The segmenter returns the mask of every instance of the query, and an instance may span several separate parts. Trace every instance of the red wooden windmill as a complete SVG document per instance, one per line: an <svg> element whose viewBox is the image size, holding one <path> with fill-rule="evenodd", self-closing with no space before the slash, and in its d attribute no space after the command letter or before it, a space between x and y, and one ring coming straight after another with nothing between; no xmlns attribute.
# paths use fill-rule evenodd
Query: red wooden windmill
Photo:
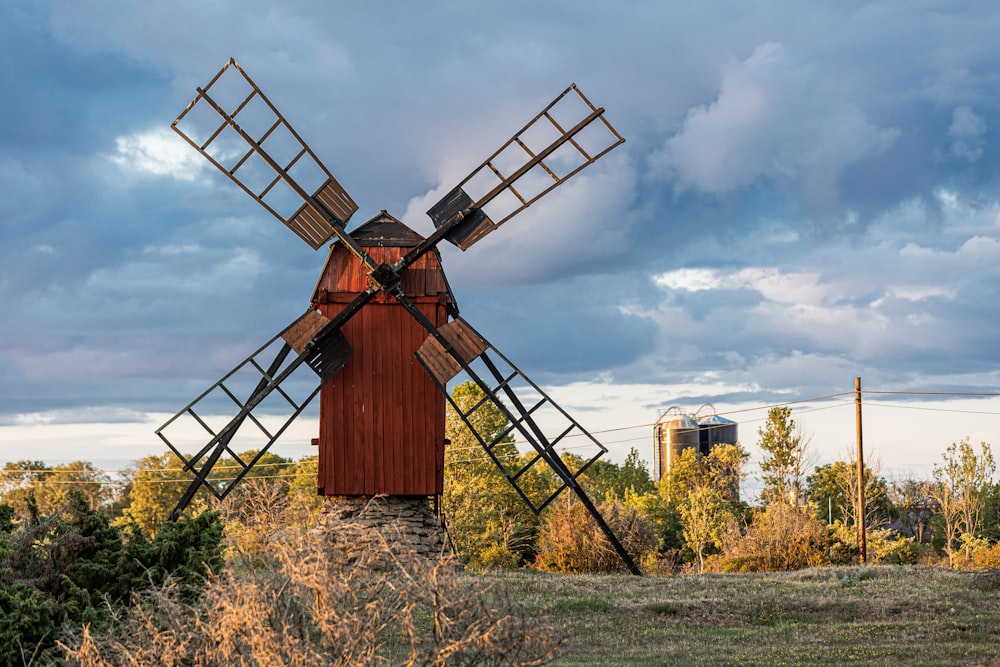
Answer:
<svg viewBox="0 0 1000 667"><path fill-rule="evenodd" d="M157 434L195 476L171 516L177 518L201 487L224 498L320 392L319 493L331 496L432 496L442 494L446 399L527 504L537 514L565 488L578 496L633 574L639 571L577 479L606 449L461 317L441 265L437 245L445 239L464 250L625 140L574 84L568 88L427 212L437 229L425 239L384 211L349 233L345 225L358 206L240 66L231 59L174 122L172 129L315 250L331 241L330 253L307 311L159 428ZM453 402L446 385L462 374L484 391L484 402L470 407ZM504 433L482 433L475 428L474 413L488 403L501 411L511 425ZM513 470L493 455L493 448L512 436L523 442L529 452ZM521 483L523 474L536 466L549 469L562 484L554 491L536 491ZM237 462L238 474L218 480L211 471L223 455ZM572 447L582 463L570 468L556 449ZM236 453L243 448L259 452L247 461ZM197 450L193 455L180 451L194 442Z"/></svg>

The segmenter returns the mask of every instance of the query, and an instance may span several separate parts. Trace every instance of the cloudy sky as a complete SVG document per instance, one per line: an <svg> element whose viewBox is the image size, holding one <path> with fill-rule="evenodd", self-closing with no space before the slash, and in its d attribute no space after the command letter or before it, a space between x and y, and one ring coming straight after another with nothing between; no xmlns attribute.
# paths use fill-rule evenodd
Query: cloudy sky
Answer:
<svg viewBox="0 0 1000 667"><path fill-rule="evenodd" d="M929 467L955 439L998 441L1000 400L906 392L989 393L1000 391L1000 189L1000 10L991 2L503 2L144 2L8 0L0 11L0 184L0 459L89 460L112 466L161 450L152 429L304 310L325 256L299 241L171 133L168 125L230 56L243 65L361 206L352 226L385 209L424 235L430 232L426 209L572 81L601 106L628 142L467 252L443 248L445 266L466 318L610 446L616 459L634 445L649 459L649 425L671 404L692 412L704 403L740 422L741 441L753 446L767 405L791 402L821 461L840 457L855 439L853 395L811 400L852 391L856 375L875 393L865 397L865 446L889 468ZM316 422L306 419L282 454L307 453Z"/></svg>

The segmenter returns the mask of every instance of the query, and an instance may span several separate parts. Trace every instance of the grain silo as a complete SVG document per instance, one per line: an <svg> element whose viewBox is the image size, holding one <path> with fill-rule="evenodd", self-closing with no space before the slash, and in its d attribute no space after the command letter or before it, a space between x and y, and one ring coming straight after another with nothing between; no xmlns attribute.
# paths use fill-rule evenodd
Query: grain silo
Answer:
<svg viewBox="0 0 1000 667"><path fill-rule="evenodd" d="M699 428L699 448L701 455L706 455L715 446L719 444L727 444L734 445L738 443L738 428L736 422L716 414L715 407L710 404L704 404L696 413L694 419Z"/></svg>
<svg viewBox="0 0 1000 667"><path fill-rule="evenodd" d="M696 421L689 415L682 412L678 407L674 406L661 413L660 418L654 426L653 441L653 451L654 480L659 480L672 469L673 464L685 449L692 448L696 450L699 448L700 429Z"/></svg>

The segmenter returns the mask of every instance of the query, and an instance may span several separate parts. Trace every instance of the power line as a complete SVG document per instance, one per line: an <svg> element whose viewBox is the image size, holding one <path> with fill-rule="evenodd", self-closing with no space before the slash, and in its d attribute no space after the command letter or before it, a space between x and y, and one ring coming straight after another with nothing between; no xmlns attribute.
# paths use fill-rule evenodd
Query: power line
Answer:
<svg viewBox="0 0 1000 667"><path fill-rule="evenodd" d="M933 396L956 396L979 397L999 397L1000 393L974 392L940 392L918 391L884 391L862 390L862 394L875 394L898 395Z"/></svg>
<svg viewBox="0 0 1000 667"><path fill-rule="evenodd" d="M943 412L963 414L974 414L1000 416L1000 412L992 411L984 411L964 410L944 408L937 408L918 406L895 405L891 404L875 403L866 403L865 407L874 407L922 411Z"/></svg>
<svg viewBox="0 0 1000 667"><path fill-rule="evenodd" d="M41 470L19 469L0 470L0 477L5 474L38 475L77 475L84 474L105 475L109 474L130 475L143 472L143 468L121 469L45 469ZM825 401L846 396L855 396L854 390L727 411L717 412L720 417L769 410L775 408ZM863 390L861 394L876 395L958 397L1000 397L1000 392L968 392ZM875 401L866 403L866 407L880 407L935 412L947 412L963 414L1000 415L1000 412L885 404ZM641 429L652 429L657 422L644 423L597 430L588 434L592 436L609 433ZM846 401L830 405L801 409L796 414L805 414L848 406L852 402ZM294 466L315 455L298 460L257 464L277 467ZM641 441L643 436L601 443L605 445L610 445ZM159 474L184 472L184 468L164 468L150 471ZM596 446L589 443L582 445L573 445L557 448L563 451ZM179 483L185 480L142 480L142 483ZM242 467L237 464L214 466L214 470L238 469ZM455 452L480 449L480 444L449 450ZM567 434L566 439L587 436L586 431ZM510 443L516 446L529 444L528 440L515 440ZM767 418L740 421L744 424L763 421ZM80 480L64 483L101 483ZM45 480L49 483L62 483L55 480ZM114 481L112 483L128 483Z"/></svg>

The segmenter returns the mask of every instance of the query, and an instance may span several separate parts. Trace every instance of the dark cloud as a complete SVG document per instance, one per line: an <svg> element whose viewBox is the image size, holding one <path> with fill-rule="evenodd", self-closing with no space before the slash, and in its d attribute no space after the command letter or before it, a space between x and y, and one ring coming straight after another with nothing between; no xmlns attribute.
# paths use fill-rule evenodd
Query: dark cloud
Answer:
<svg viewBox="0 0 1000 667"><path fill-rule="evenodd" d="M424 211L569 83L575 81L627 138L627 143L466 252L443 248L446 270L469 320L536 381L572 384L581 397L596 378L610 387L662 386L691 401L765 401L824 390L858 374L903 386L986 387L996 384L999 360L992 334L1000 317L1000 204L997 200L1000 12L981 4L929 8L895 3L698 3L680 7L657 2L360 4L298 2L40 3L17 0L0 26L0 80L8 102L0 110L0 289L6 312L0 327L0 417L14 424L20 415L51 413L50 419L91 421L102 409L115 421L179 407L304 310L324 257L306 247L169 133L168 125L229 56L236 56L361 205L355 225L384 208L426 235L431 227Z"/></svg>

